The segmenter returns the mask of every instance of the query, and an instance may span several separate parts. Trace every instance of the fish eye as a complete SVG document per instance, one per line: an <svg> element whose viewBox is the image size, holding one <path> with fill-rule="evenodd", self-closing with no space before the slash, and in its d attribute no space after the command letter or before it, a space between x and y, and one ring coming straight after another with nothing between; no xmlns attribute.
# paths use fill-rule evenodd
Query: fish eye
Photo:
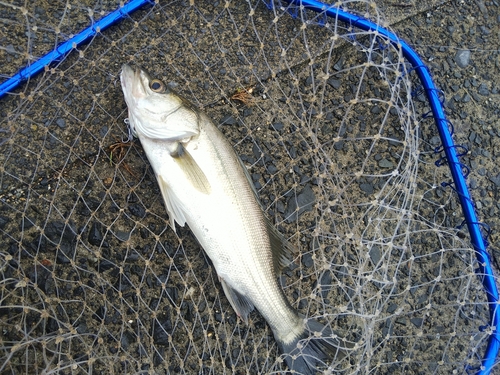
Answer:
<svg viewBox="0 0 500 375"><path fill-rule="evenodd" d="M157 79L155 79L151 81L149 85L150 88L153 92L160 93L164 92L166 87L164 83L161 81Z"/></svg>

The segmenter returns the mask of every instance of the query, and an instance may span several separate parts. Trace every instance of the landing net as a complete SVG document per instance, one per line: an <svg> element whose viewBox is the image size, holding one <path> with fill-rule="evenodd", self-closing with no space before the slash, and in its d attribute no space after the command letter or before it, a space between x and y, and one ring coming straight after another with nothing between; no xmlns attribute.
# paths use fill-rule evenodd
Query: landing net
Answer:
<svg viewBox="0 0 500 375"><path fill-rule="evenodd" d="M40 64L41 74L20 73L0 103L0 374L273 374L286 370L270 329L257 311L251 314L248 326L239 320L229 304L209 260L187 227L172 232L153 172L138 140L127 142L126 109L118 78L122 63L140 64L203 110L219 125L248 169L269 219L299 249L293 264L279 275L289 302L303 314L323 322L356 347L334 370L341 374L446 374L489 373L498 351L495 306L498 296L479 227L464 227L463 196L447 185L462 168L454 162L459 147L443 143L417 74L397 42L390 41L384 33L361 29L355 22L287 3L178 1L150 3L129 15L122 7L115 14L122 21L102 31L98 20L115 10L116 2L0 3L6 33L0 41L3 77L12 76L23 66L33 66L50 50L55 54ZM331 10L341 10L386 28L387 24L372 1L338 1ZM90 25L89 39L60 46ZM451 159L452 171L444 164ZM28 82L14 88L25 77Z"/></svg>

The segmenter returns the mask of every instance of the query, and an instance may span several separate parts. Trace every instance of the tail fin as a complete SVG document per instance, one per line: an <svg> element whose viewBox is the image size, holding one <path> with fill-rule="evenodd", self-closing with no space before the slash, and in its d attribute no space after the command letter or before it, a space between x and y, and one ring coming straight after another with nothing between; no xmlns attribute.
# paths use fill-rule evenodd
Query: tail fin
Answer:
<svg viewBox="0 0 500 375"><path fill-rule="evenodd" d="M328 328L312 319L306 322L306 328L302 335L298 336L295 340L287 344L283 342L277 341L280 350L285 356L285 362L293 374L314 375L323 369L326 369L332 362L339 363L346 355L346 349L352 348L352 345L345 343Z"/></svg>

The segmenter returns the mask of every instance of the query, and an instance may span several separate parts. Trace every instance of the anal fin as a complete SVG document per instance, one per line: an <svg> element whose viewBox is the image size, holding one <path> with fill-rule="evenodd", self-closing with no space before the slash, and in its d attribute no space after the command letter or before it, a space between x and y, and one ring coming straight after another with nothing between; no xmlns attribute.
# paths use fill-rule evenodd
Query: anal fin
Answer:
<svg viewBox="0 0 500 375"><path fill-rule="evenodd" d="M226 296L237 315L248 325L248 316L250 312L254 309L254 306L250 300L232 288L225 282L223 278L219 278Z"/></svg>

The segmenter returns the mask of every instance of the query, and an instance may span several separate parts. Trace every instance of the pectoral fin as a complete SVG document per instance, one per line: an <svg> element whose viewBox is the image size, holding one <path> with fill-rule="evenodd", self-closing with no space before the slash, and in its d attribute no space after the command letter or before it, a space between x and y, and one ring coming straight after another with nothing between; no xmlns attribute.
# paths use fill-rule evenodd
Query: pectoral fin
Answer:
<svg viewBox="0 0 500 375"><path fill-rule="evenodd" d="M204 194L209 194L211 191L211 187L209 182L206 176L199 166L186 149L180 141L175 151L171 155L174 159L179 165L186 175L188 179L191 183L196 189Z"/></svg>
<svg viewBox="0 0 500 375"><path fill-rule="evenodd" d="M234 289L229 286L224 280L223 278L219 278L226 296L237 315L248 325L248 316L250 312L254 309L254 306L250 300L246 297L242 295Z"/></svg>
<svg viewBox="0 0 500 375"><path fill-rule="evenodd" d="M170 221L170 224L175 233L176 229L175 228L175 222L177 222L180 226L184 226L186 222L185 212L185 208L183 204L172 191L161 175L158 175L157 177L161 193L163 197L164 201Z"/></svg>

